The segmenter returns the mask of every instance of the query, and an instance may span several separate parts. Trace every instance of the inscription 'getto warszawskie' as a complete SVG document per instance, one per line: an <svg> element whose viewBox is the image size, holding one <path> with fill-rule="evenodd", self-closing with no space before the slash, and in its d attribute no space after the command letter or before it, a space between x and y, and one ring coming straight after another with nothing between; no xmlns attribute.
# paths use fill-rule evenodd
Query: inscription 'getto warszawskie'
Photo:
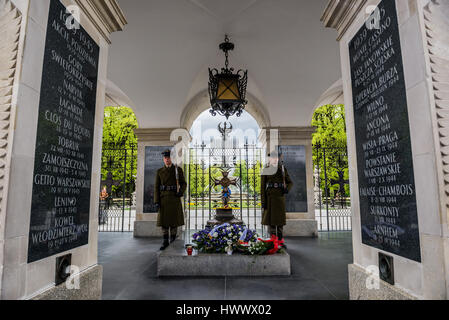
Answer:
<svg viewBox="0 0 449 320"><path fill-rule="evenodd" d="M93 140L94 132L99 52L99 47L82 27L69 30L66 23L69 16L64 6L57 0L51 0L46 38L39 110L33 181L32 204L29 237L28 262L33 262L88 243Z"/></svg>

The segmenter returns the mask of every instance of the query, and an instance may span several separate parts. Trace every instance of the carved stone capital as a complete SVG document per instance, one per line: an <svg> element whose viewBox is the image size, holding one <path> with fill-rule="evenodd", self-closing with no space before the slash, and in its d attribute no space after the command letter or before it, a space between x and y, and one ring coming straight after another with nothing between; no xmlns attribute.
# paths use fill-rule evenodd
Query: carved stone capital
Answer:
<svg viewBox="0 0 449 320"><path fill-rule="evenodd" d="M325 27L337 29L338 34L337 40L340 40L346 32L347 30L367 1L368 0L330 0L327 5L323 14L320 20L324 23Z"/></svg>
<svg viewBox="0 0 449 320"><path fill-rule="evenodd" d="M119 6L116 0L75 0L76 4L80 7L89 19L99 31L109 44L111 43L110 34L117 31L122 31L127 22L123 12Z"/></svg>

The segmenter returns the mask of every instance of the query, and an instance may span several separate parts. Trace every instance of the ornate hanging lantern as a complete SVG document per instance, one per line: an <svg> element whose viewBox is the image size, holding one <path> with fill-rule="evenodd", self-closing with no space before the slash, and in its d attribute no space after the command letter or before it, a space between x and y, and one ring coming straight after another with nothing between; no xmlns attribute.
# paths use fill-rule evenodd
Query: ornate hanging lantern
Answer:
<svg viewBox="0 0 449 320"><path fill-rule="evenodd" d="M226 34L224 43L220 44L219 48L225 53L225 68L221 68L221 73L216 69L209 69L209 91L212 110L209 110L214 117L217 113L229 119L229 117L235 115L239 117L242 113L247 103L246 96L248 72L243 70L233 73L235 68L229 68L229 51L232 51L235 47L233 43L232 44Z"/></svg>

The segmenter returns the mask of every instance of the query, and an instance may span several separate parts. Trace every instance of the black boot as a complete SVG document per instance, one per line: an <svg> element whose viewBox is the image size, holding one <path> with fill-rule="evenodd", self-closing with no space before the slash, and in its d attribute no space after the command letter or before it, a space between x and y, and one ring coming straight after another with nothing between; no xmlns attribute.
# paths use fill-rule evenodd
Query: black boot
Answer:
<svg viewBox="0 0 449 320"><path fill-rule="evenodd" d="M164 234L163 240L164 238L163 244L160 249L162 251L166 249L169 245L169 236Z"/></svg>
<svg viewBox="0 0 449 320"><path fill-rule="evenodd" d="M170 239L170 243L172 243L176 240L177 234L171 234Z"/></svg>
<svg viewBox="0 0 449 320"><path fill-rule="evenodd" d="M282 232L279 232L279 241L280 241L284 240L284 241L284 242L281 246L282 248L287 249L287 245L285 243L285 239L284 239L283 234Z"/></svg>

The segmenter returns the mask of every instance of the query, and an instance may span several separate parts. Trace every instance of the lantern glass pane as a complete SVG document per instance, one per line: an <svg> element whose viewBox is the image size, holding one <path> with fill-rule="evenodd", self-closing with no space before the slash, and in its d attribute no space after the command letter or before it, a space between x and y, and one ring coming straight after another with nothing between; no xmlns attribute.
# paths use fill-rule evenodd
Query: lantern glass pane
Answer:
<svg viewBox="0 0 449 320"><path fill-rule="evenodd" d="M240 96L238 88L237 81L234 79L220 79L219 81L217 99L224 100L240 100Z"/></svg>

